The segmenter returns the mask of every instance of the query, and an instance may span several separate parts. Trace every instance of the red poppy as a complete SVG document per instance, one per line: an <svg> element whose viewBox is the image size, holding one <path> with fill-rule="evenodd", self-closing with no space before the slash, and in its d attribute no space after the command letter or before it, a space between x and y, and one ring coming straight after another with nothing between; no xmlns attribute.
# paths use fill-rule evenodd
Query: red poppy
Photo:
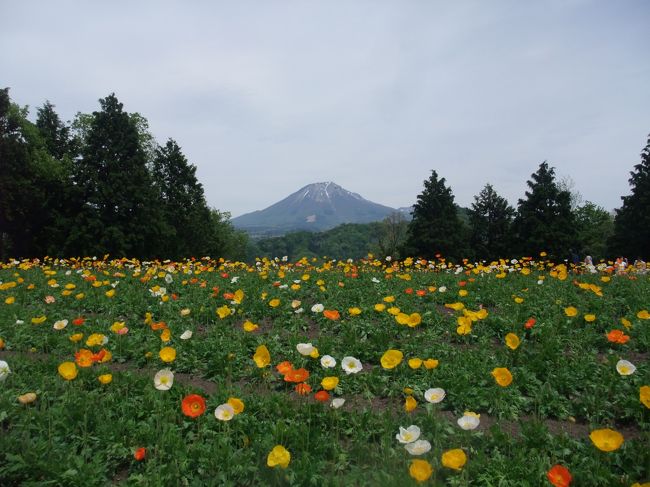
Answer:
<svg viewBox="0 0 650 487"><path fill-rule="evenodd" d="M320 390L322 391L317 392L314 397L317 401L321 402L325 402L329 401L330 397L329 393L324 390Z"/></svg>
<svg viewBox="0 0 650 487"><path fill-rule="evenodd" d="M223 278L228 278L229 276L229 274L227 273L222 273L221 276Z"/></svg>
<svg viewBox="0 0 650 487"><path fill-rule="evenodd" d="M285 374L284 379L287 382L292 382L297 383L306 381L309 377L309 372L303 368L298 369L293 369L289 371Z"/></svg>
<svg viewBox="0 0 650 487"><path fill-rule="evenodd" d="M206 406L204 398L199 395L195 394L191 394L182 399L182 413L189 417L195 418L201 415L205 412Z"/></svg>
<svg viewBox="0 0 650 487"><path fill-rule="evenodd" d="M549 481L553 486L558 487L568 487L572 481L572 477L568 469L561 465L557 464L550 469L547 473L547 477Z"/></svg>
<svg viewBox="0 0 650 487"><path fill-rule="evenodd" d="M144 460L146 456L146 448L142 447L140 448L139 448L134 452L134 456L135 460L140 461Z"/></svg>
<svg viewBox="0 0 650 487"><path fill-rule="evenodd" d="M459 284L459 287L463 287L466 286L466 281L461 281L457 284Z"/></svg>
<svg viewBox="0 0 650 487"><path fill-rule="evenodd" d="M85 318L81 317L77 317L79 318L74 319L72 323L75 325L79 326L83 324L85 322Z"/></svg>
<svg viewBox="0 0 650 487"><path fill-rule="evenodd" d="M408 288L403 291L407 294L413 294L413 290L412 288Z"/></svg>
<svg viewBox="0 0 650 487"><path fill-rule="evenodd" d="M426 295L426 290L420 289L422 290L417 290L416 293L417 296L421 297Z"/></svg>
<svg viewBox="0 0 650 487"><path fill-rule="evenodd" d="M530 329L536 324L536 320L533 316L526 321L525 325L524 325L526 329Z"/></svg>
<svg viewBox="0 0 650 487"><path fill-rule="evenodd" d="M295 390L298 394L303 395L307 395L311 392L312 388L306 383L300 383L295 386Z"/></svg>
<svg viewBox="0 0 650 487"><path fill-rule="evenodd" d="M623 344L629 341L630 337L623 332L623 331L615 329L611 331L606 335L609 342Z"/></svg>
<svg viewBox="0 0 650 487"><path fill-rule="evenodd" d="M276 370L281 374L284 376L285 375L289 372L293 370L293 365L288 361L283 361L276 366Z"/></svg>

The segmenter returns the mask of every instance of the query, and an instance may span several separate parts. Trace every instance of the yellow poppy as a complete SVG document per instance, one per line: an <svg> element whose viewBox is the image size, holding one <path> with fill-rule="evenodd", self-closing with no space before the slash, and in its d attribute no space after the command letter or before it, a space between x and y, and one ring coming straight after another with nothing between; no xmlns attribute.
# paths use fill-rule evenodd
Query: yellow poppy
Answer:
<svg viewBox="0 0 650 487"><path fill-rule="evenodd" d="M386 351L381 358L381 364L384 369L393 369L402 362L403 357L403 353L398 350L391 349Z"/></svg>

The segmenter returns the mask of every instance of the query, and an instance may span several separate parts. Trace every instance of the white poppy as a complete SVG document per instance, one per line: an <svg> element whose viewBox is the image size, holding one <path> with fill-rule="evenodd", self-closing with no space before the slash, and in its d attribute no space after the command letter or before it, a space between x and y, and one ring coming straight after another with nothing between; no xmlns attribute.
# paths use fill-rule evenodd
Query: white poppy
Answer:
<svg viewBox="0 0 650 487"><path fill-rule="evenodd" d="M322 367L325 368L331 368L335 367L337 363L336 359L329 355L324 355L323 357L322 355L320 362Z"/></svg>
<svg viewBox="0 0 650 487"><path fill-rule="evenodd" d="M425 454L431 450L431 445L429 441L425 440L419 440L406 444L405 443L405 448L410 455L416 456Z"/></svg>
<svg viewBox="0 0 650 487"><path fill-rule="evenodd" d="M359 360L354 357L349 356L343 358L341 365L346 374L358 373L363 368L362 364Z"/></svg>
<svg viewBox="0 0 650 487"><path fill-rule="evenodd" d="M421 432L419 427L415 425L412 425L407 428L399 427L399 432L396 436L396 438L400 443L404 444L411 443L417 440L420 436Z"/></svg>
<svg viewBox="0 0 650 487"><path fill-rule="evenodd" d="M223 421L230 421L234 417L235 413L234 408L229 404L225 403L218 406L215 410L214 414L217 419Z"/></svg>
<svg viewBox="0 0 650 487"><path fill-rule="evenodd" d="M0 382L4 381L11 372L7 362L2 360L0 360Z"/></svg>
<svg viewBox="0 0 650 487"><path fill-rule="evenodd" d="M297 351L302 355L305 356L310 356L314 350L316 348L310 343L298 343L296 346Z"/></svg>
<svg viewBox="0 0 650 487"><path fill-rule="evenodd" d="M343 398L334 398L331 403L331 407L332 407L336 409L340 408L345 403L345 399Z"/></svg>
<svg viewBox="0 0 650 487"><path fill-rule="evenodd" d="M185 340L187 340L191 338L193 334L194 333L190 330L186 330L180 335L180 339Z"/></svg>
<svg viewBox="0 0 650 487"><path fill-rule="evenodd" d="M168 368L159 370L154 377L154 385L157 390L165 391L170 389L173 385L174 375L172 371Z"/></svg>
<svg viewBox="0 0 650 487"><path fill-rule="evenodd" d="M616 369L619 374L623 376L627 376L632 374L636 371L636 367L630 362L626 360L619 360L616 365Z"/></svg>
<svg viewBox="0 0 650 487"><path fill-rule="evenodd" d="M446 392L441 388L429 388L424 394L425 399L429 402L435 404L440 402L446 397Z"/></svg>
<svg viewBox="0 0 650 487"><path fill-rule="evenodd" d="M462 417L457 420L458 425L464 430L474 430L479 426L480 422L480 415L472 412L466 411Z"/></svg>
<svg viewBox="0 0 650 487"><path fill-rule="evenodd" d="M316 304L311 307L311 311L315 313L319 313L323 312L324 308L324 305L319 303L317 304Z"/></svg>
<svg viewBox="0 0 650 487"><path fill-rule="evenodd" d="M53 325L53 328L58 331L65 329L68 324L68 320L66 319L62 319L64 320L60 320L56 321Z"/></svg>

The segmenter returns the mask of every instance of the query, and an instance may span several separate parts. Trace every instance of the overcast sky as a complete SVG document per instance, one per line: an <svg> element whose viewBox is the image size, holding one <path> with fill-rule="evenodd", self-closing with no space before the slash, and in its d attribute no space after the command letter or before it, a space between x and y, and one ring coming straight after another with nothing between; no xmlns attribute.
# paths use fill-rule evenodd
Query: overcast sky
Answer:
<svg viewBox="0 0 650 487"><path fill-rule="evenodd" d="M147 118L158 142L175 139L198 171L209 205L237 215L266 207L311 182L332 181L372 201L394 207L412 205L433 168L448 181L459 205L468 206L488 181L514 205L523 196L528 178L545 159L560 177L570 177L583 197L611 210L620 206L620 195L629 194L629 177L650 132L650 0L466 1L354 0L292 1L58 1L0 0L0 84L11 88L12 101L35 109L49 98L64 121L99 108L98 99L114 91L128 112L138 112Z"/></svg>

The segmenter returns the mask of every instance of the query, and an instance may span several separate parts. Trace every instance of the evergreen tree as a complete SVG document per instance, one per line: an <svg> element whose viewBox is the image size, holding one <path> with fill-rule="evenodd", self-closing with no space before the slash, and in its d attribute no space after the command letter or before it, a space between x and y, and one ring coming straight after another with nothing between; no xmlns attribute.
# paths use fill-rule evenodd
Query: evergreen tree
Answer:
<svg viewBox="0 0 650 487"><path fill-rule="evenodd" d="M466 251L464 243L467 231L460 219L451 189L445 185L445 178L439 179L437 173L434 169L429 179L424 181L424 190L418 197L413 209L411 222L408 227L407 236L402 255L419 256L429 258L441 253L444 257L461 258Z"/></svg>
<svg viewBox="0 0 650 487"><path fill-rule="evenodd" d="M112 94L100 101L101 111L93 112L80 160L76 162L74 169L74 181L77 192L76 196L80 209L68 240L68 250L84 255L110 254L114 257L129 256L150 258L159 254L160 214L151 176L148 170L146 154L140 142L137 126L115 96Z"/></svg>
<svg viewBox="0 0 650 487"><path fill-rule="evenodd" d="M153 165L153 179L161 200L161 208L164 220L163 234L164 238L163 252L166 257L176 259L183 257L197 256L209 254L220 249L210 249L210 243L213 239L210 234L215 231L205 199L203 187L196 178L196 167L188 163L180 148L174 140L170 139L165 146L156 149Z"/></svg>
<svg viewBox="0 0 650 487"><path fill-rule="evenodd" d="M634 166L634 171L630 172L631 177L629 181L631 188L631 194L620 198L623 200L623 206L615 211L614 232L610 241L610 247L612 254L627 256L631 259L641 257L648 261L650 257L650 135L647 144L641 153L641 162Z"/></svg>
<svg viewBox="0 0 650 487"><path fill-rule="evenodd" d="M520 253L537 254L543 251L548 252L557 262L568 258L570 250L575 243L574 234L574 219L571 210L571 193L560 189L555 181L555 173L554 168L548 166L547 162L543 162L527 183L529 190L525 194L526 198L518 200L518 211L514 224Z"/></svg>
<svg viewBox="0 0 650 487"><path fill-rule="evenodd" d="M8 90L3 88L0 92L0 257L5 258L11 256L31 257L40 256L60 248L54 229L62 225L56 212L65 182L64 165L50 155L38 128L27 119L28 110L11 103Z"/></svg>
<svg viewBox="0 0 650 487"><path fill-rule="evenodd" d="M480 194L474 197L475 201L469 211L470 233L470 245L477 259L493 260L506 257L512 253L512 241L511 237L512 225L515 211L508 203L506 199L498 195L490 184L486 184Z"/></svg>
<svg viewBox="0 0 650 487"><path fill-rule="evenodd" d="M47 100L44 105L37 110L37 114L36 125L48 151L51 155L57 159L62 160L69 152L70 148L70 129L66 125L62 123L58 115L54 110L54 106Z"/></svg>

